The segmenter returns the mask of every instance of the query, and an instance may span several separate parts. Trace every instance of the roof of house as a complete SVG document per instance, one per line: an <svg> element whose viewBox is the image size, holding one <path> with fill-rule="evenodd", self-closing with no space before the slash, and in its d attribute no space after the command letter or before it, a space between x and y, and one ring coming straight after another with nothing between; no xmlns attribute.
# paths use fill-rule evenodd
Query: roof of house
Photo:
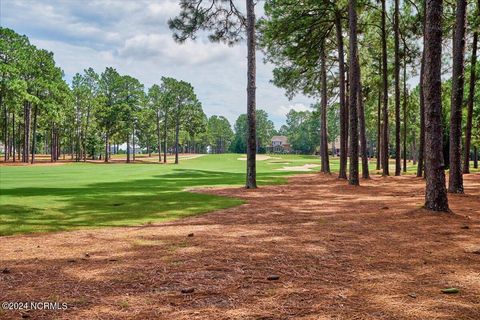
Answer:
<svg viewBox="0 0 480 320"><path fill-rule="evenodd" d="M285 144L288 144L288 138L285 136L273 136L271 139L272 142L277 141L279 141L283 144L281 145Z"/></svg>

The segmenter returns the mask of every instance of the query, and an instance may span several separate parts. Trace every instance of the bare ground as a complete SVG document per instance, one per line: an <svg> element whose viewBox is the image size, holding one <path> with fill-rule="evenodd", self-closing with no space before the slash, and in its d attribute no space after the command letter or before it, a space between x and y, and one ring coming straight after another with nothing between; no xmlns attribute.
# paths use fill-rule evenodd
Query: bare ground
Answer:
<svg viewBox="0 0 480 320"><path fill-rule="evenodd" d="M67 302L67 311L0 311L0 319L16 319L21 315L35 319L475 319L480 320L480 174L465 176L466 195L450 195L450 204L454 214L432 214L422 209L424 181L413 176L380 178L362 182L362 187L351 187L333 177L314 174L292 178L288 185L265 187L254 191L235 188L202 191L247 199L246 205L169 223L139 227L91 230L0 238L0 269L9 268L0 273L0 301L52 301ZM454 286L460 290L458 294L442 294L441 289ZM279 280L266 280L269 275L279 275ZM181 293L186 288L194 288L193 293Z"/></svg>
<svg viewBox="0 0 480 320"><path fill-rule="evenodd" d="M24 163L17 159L14 163L11 159L5 162L3 157L0 157L0 167L5 166L44 166L61 165L69 163L82 163L84 160L76 161L69 155L61 158L55 162L51 162L50 155L40 154L42 155L37 155L33 164L29 163ZM137 153L135 161L133 161L133 155L131 164L162 164L164 163L159 161L158 154L150 156L144 154L138 155ZM107 163L100 159L94 160L89 159L84 162L90 163L103 164L107 164L126 163L126 154L121 155L114 155L114 157L110 159L108 163ZM179 155L179 160L187 160L196 158L204 156L206 154L195 154L183 153ZM171 163L175 160L175 155L170 155L170 153L167 157L167 163ZM163 162L163 153L162 155L162 160Z"/></svg>

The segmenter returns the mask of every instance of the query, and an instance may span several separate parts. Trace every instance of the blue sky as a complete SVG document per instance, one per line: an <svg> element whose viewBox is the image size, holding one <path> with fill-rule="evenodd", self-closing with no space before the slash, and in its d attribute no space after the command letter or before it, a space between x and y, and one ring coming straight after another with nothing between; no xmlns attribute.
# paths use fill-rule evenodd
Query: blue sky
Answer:
<svg viewBox="0 0 480 320"><path fill-rule="evenodd" d="M238 116L246 111L246 44L242 43L233 47L209 42L205 39L199 39L194 42L190 41L181 45L174 42L167 24L168 19L175 16L179 11L178 0L4 0L0 0L0 24L28 36L33 44L53 52L57 63L64 71L66 79L69 83L73 75L89 67L93 67L97 72L101 72L108 66L113 66L122 74L128 74L137 78L148 88L155 83L159 83L162 76L174 77L192 83L207 115L224 115L233 123ZM263 55L258 51L257 58L257 107L266 110L278 128L285 122L285 114L292 108L299 110L306 110L313 100L303 96L296 97L290 101L286 98L282 89L277 88L270 83L273 66L269 64L263 64ZM257 12L262 12L261 3L257 7Z"/></svg>

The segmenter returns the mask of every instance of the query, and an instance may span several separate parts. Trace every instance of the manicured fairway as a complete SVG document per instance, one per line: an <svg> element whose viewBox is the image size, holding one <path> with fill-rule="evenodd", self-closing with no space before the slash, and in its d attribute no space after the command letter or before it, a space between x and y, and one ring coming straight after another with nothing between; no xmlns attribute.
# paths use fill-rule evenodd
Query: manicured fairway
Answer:
<svg viewBox="0 0 480 320"><path fill-rule="evenodd" d="M181 161L179 165L150 163L123 164L79 163L70 163L52 166L0 166L0 236L22 233L67 230L92 227L137 225L168 220L234 206L243 203L241 199L236 199L189 192L184 189L207 186L243 185L245 178L245 161L238 159L246 156L236 154L207 155L197 158ZM321 163L317 156L297 155L275 155L268 159L257 161L258 179L259 185L284 183L285 177L300 173L303 166ZM332 171L338 171L338 157L330 160ZM375 174L375 161L370 161L371 174ZM408 173L414 173L416 168L410 164ZM319 171L319 167L313 167L306 173ZM289 168L296 171L280 170Z"/></svg>
<svg viewBox="0 0 480 320"><path fill-rule="evenodd" d="M74 163L52 166L42 166L0 167L1 180L0 195L0 235L45 231L51 231L90 227L137 225L152 222L169 220L185 216L197 214L241 204L242 200L183 191L190 187L232 185L242 185L244 181L245 161L237 160L243 155L229 154L227 155L206 155L198 158L181 161L180 165L144 164L112 164ZM270 159L258 162L259 180L260 185L280 183L293 172L276 170L285 166L300 166L320 163L315 156L290 156L274 156L281 159Z"/></svg>

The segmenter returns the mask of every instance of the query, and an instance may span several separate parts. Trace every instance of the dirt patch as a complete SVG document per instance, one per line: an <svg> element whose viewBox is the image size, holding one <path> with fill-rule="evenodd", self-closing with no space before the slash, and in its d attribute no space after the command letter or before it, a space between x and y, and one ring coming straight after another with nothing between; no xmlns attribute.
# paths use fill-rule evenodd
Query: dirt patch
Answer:
<svg viewBox="0 0 480 320"><path fill-rule="evenodd" d="M312 171L311 169L318 167L320 167L320 165L316 164L304 164L306 165L298 166L285 166L282 168L277 169L275 170L284 171L290 171L305 172Z"/></svg>
<svg viewBox="0 0 480 320"><path fill-rule="evenodd" d="M312 174L291 178L289 184L250 190L240 188L210 189L203 192L246 199L247 203L238 207L168 223L131 227L4 237L0 239L0 270L9 269L0 274L0 301L59 301L69 304L67 311L32 311L27 314L34 319L351 319L477 319L480 312L480 254L473 253L480 245L480 174L465 175L466 195L448 195L453 214L436 214L422 210L424 181L411 176L382 178L376 177L358 187L350 186L332 175ZM2 310L0 319L18 319L20 312ZM443 294L440 289L456 287L460 291L455 294Z"/></svg>
<svg viewBox="0 0 480 320"><path fill-rule="evenodd" d="M1 159L0 162L0 166L44 166L61 165L69 163L74 163L83 162L83 160L79 161L73 160L69 155L55 162L51 162L49 156L41 155L35 160L34 164L29 163L25 163L18 161L14 162L10 160L6 162ZM155 164L164 163L158 161L158 154L155 156L141 155L137 155L135 160L133 163L133 157L131 164ZM87 163L104 164L120 164L126 163L126 155L123 155L121 158L116 155L110 159L108 163L104 162L104 160L86 160ZM198 158L203 156L206 154L179 154L179 160L188 160ZM173 163L175 156L173 155L167 155L167 163ZM162 156L162 162L163 160L163 154Z"/></svg>
<svg viewBox="0 0 480 320"><path fill-rule="evenodd" d="M70 162L68 161L59 161L55 162L41 161L37 161L33 163L35 164L19 162L0 162L0 167L3 166L49 166L65 165L66 164Z"/></svg>

